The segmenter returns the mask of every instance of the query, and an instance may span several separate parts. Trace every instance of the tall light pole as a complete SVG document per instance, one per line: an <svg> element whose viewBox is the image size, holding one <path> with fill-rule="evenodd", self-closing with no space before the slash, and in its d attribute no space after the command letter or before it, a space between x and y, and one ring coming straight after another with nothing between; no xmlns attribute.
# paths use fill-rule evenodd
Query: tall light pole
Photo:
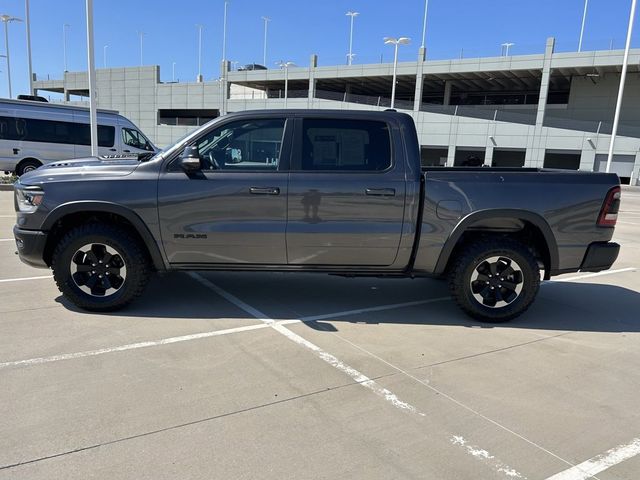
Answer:
<svg viewBox="0 0 640 480"><path fill-rule="evenodd" d="M175 73L176 61L172 62L172 82L175 82Z"/></svg>
<svg viewBox="0 0 640 480"><path fill-rule="evenodd" d="M428 6L429 0L425 0L424 15L423 22L423 26L422 39L421 48L425 48L426 35L427 19Z"/></svg>
<svg viewBox="0 0 640 480"><path fill-rule="evenodd" d="M349 53L347 54L348 64L349 66L352 65L352 61L355 54L352 53L353 36L354 18L359 15L359 12L352 11L348 11L345 15L350 17L350 25L349 48Z"/></svg>
<svg viewBox="0 0 640 480"><path fill-rule="evenodd" d="M501 45L502 49L501 50L501 56L509 56L509 51L510 47L514 46L516 44L512 42L506 42L502 44Z"/></svg>
<svg viewBox="0 0 640 480"><path fill-rule="evenodd" d="M103 66L106 70L107 66L107 50L109 46L110 45L104 45L103 48Z"/></svg>
<svg viewBox="0 0 640 480"><path fill-rule="evenodd" d="M201 74L202 58L202 35L203 25L201 24L196 24L196 28L198 29L198 69L197 82L201 82L203 81L202 72Z"/></svg>
<svg viewBox="0 0 640 480"><path fill-rule="evenodd" d="M29 88L30 95L34 95L33 82L32 57L31 48L30 16L29 0L25 0L25 12L26 34L26 41L28 61Z"/></svg>
<svg viewBox="0 0 640 480"><path fill-rule="evenodd" d="M268 17L262 16L264 17L261 17L264 22L264 34L263 55L263 65L266 66L267 64L267 41L268 23L272 20Z"/></svg>
<svg viewBox="0 0 640 480"><path fill-rule="evenodd" d="M5 15L0 15L0 20L4 23L5 39L6 52L7 70L7 74L8 88L9 98L13 97L12 96L11 78L10 67L10 50L9 46L8 25L11 22L18 21L22 21L21 19L4 14Z"/></svg>
<svg viewBox="0 0 640 480"><path fill-rule="evenodd" d="M225 0L224 3L223 27L223 39L222 60L223 62L226 61L226 49L227 27L227 22L228 0Z"/></svg>
<svg viewBox="0 0 640 480"><path fill-rule="evenodd" d="M281 61L275 63L282 69L284 69L285 75L285 87L284 108L288 107L287 106L288 94L288 70L290 66L295 66L295 63L294 63L290 61L285 62L281 60Z"/></svg>
<svg viewBox="0 0 640 480"><path fill-rule="evenodd" d="M610 172L611 165L617 133L619 122L620 113L621 109L628 66L628 60L634 23L637 0L632 0L631 9L629 19L628 29L622 69L619 88L614 117L614 121L608 155L606 169L606 173Z"/></svg>
<svg viewBox="0 0 640 480"><path fill-rule="evenodd" d="M142 68L143 64L143 40L145 33L141 31L138 31L140 51L140 65Z"/></svg>
<svg viewBox="0 0 640 480"><path fill-rule="evenodd" d="M410 44L410 38L406 37L395 38L391 37L384 37L384 44L390 44L394 45L394 63L393 67L392 90L391 103L390 108L393 109L395 102L396 80L397 75L398 49L399 45L406 45Z"/></svg>
<svg viewBox="0 0 640 480"><path fill-rule="evenodd" d="M585 0L581 27L579 40L578 51L579 52L583 51L582 50L583 37L584 33L586 18L587 17L588 3L589 0Z"/></svg>
<svg viewBox="0 0 640 480"><path fill-rule="evenodd" d="M93 0L86 0L87 45L88 65L89 94L90 114L91 149L91 156L98 157L98 140L97 117L96 86L95 57L94 50Z"/></svg>
<svg viewBox="0 0 640 480"><path fill-rule="evenodd" d="M68 29L70 25L65 23L64 25L63 23L63 62L64 72L68 72L67 53L67 35Z"/></svg>

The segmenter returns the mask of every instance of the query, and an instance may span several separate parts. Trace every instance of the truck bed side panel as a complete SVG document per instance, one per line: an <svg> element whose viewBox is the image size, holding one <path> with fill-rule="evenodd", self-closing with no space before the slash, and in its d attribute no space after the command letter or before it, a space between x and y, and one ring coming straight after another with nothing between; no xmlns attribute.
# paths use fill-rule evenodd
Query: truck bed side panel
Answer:
<svg viewBox="0 0 640 480"><path fill-rule="evenodd" d="M597 218L608 190L619 183L617 176L612 174L585 174L581 172L550 170L529 171L495 171L486 169L460 170L430 170L425 173L425 202L421 236L415 262L415 271L432 274L441 274L446 266L448 256L461 232L470 226L485 223L487 218L504 218L505 228L517 224L506 219L519 218L530 223L543 222L540 229L552 235L557 245L557 255L552 254L551 272L578 270L590 242L610 241L614 229L596 227Z"/></svg>

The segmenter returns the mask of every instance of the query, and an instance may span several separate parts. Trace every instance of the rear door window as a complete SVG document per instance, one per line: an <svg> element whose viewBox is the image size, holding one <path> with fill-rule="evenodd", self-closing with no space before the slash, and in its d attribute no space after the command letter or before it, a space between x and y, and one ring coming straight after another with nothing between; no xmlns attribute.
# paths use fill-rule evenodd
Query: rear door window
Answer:
<svg viewBox="0 0 640 480"><path fill-rule="evenodd" d="M372 172L383 171L389 168L392 162L389 126L384 122L371 120L303 119L300 167L304 171L368 171Z"/></svg>

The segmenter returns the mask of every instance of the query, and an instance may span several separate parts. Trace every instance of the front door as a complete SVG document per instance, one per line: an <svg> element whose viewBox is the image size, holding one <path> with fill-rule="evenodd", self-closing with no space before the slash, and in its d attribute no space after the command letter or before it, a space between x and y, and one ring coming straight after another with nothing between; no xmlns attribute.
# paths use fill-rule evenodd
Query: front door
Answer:
<svg viewBox="0 0 640 480"><path fill-rule="evenodd" d="M283 265L287 264L285 237L288 182L287 161L290 149L290 137L288 123L283 117L231 121L213 126L190 144L198 147L202 168L200 173L188 175L179 168L177 158L171 161L160 175L158 192L159 218L163 243L169 262L177 266L203 264L230 264Z"/></svg>
<svg viewBox="0 0 640 480"><path fill-rule="evenodd" d="M290 175L287 236L288 260L290 265L349 266L390 266L396 258L402 234L406 183L404 164L393 162L390 129L386 122L360 119L327 119L310 117L298 120L295 152L292 159L292 171Z"/></svg>

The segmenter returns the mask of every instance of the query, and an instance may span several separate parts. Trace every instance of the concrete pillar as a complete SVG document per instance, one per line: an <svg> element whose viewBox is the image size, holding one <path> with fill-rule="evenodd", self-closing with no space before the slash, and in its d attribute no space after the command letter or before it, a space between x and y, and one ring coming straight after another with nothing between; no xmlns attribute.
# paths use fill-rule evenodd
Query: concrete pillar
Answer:
<svg viewBox="0 0 640 480"><path fill-rule="evenodd" d="M222 61L221 68L220 88L221 104L221 115L226 115L228 112L228 102L229 94L228 77L228 73L230 69L230 61Z"/></svg>
<svg viewBox="0 0 640 480"><path fill-rule="evenodd" d="M489 166L489 168L492 164L493 157L494 147L493 143L490 142L486 147L485 151L485 155L483 165L485 166Z"/></svg>
<svg viewBox="0 0 640 480"><path fill-rule="evenodd" d="M530 167L542 167L544 160L544 154L545 150L542 137L542 132L546 108L550 82L551 66L555 43L555 38L551 37L547 39L543 63L541 85L535 125L533 135L529 138L525 160L525 166Z"/></svg>
<svg viewBox="0 0 640 480"><path fill-rule="evenodd" d="M315 70L317 67L318 61L318 57L315 53L310 56L309 73L308 96L308 107L311 108L315 97L316 85L315 74Z"/></svg>
<svg viewBox="0 0 640 480"><path fill-rule="evenodd" d="M450 144L448 148L448 153L446 165L448 167L453 167L454 165L456 149L456 146Z"/></svg>
<svg viewBox="0 0 640 480"><path fill-rule="evenodd" d="M633 185L640 185L640 151L638 151L635 157L634 168L631 179L630 184Z"/></svg>
<svg viewBox="0 0 640 480"><path fill-rule="evenodd" d="M452 82L448 79L445 83L444 94L444 98L443 105L450 105L451 96L452 90Z"/></svg>
<svg viewBox="0 0 640 480"><path fill-rule="evenodd" d="M423 85L423 77L424 65L426 57L426 47L420 47L418 55L415 87L414 100L414 111L419 112L422 101Z"/></svg>

